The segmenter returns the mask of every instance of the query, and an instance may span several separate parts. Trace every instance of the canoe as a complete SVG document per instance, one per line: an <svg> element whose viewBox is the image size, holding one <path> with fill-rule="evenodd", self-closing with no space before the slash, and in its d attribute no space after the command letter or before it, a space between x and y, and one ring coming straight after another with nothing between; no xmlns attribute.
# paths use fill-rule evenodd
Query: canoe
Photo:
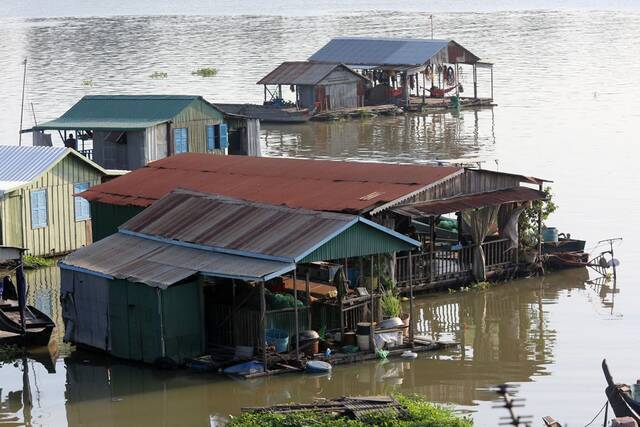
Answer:
<svg viewBox="0 0 640 427"><path fill-rule="evenodd" d="M627 391L629 388L627 385L614 383L605 359L602 361L602 368L607 384L605 391L607 398L617 418L618 417L631 417L640 423L640 402L633 399Z"/></svg>
<svg viewBox="0 0 640 427"><path fill-rule="evenodd" d="M48 345L55 325L52 319L44 313L32 306L27 306L25 312L25 320L26 332L24 337L28 345ZM20 313L18 305L13 303L0 304L0 331L4 331L13 334L22 335L23 331L20 322Z"/></svg>
<svg viewBox="0 0 640 427"><path fill-rule="evenodd" d="M307 362L305 368L307 372L312 373L327 373L332 371L332 365L328 363L323 361L312 360Z"/></svg>

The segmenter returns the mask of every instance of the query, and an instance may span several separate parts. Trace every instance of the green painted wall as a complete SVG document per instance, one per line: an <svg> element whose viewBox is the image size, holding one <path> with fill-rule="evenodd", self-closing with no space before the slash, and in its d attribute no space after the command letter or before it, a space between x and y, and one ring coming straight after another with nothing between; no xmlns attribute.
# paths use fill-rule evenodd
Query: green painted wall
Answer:
<svg viewBox="0 0 640 427"><path fill-rule="evenodd" d="M91 209L93 241L97 241L117 232L119 226L123 224L131 218L144 210L144 207L112 205L98 202L90 202Z"/></svg>
<svg viewBox="0 0 640 427"><path fill-rule="evenodd" d="M213 125L223 123L224 118L222 113L201 100L196 100L174 118L171 124L171 131L170 138L172 142L171 146L173 147L173 129L178 128L188 128L188 151L205 153L208 152L206 144L206 125ZM214 150L214 154L222 154L221 150Z"/></svg>
<svg viewBox="0 0 640 427"><path fill-rule="evenodd" d="M326 261L382 253L388 253L406 250L414 248L413 246L364 223L359 222L311 253L302 259L299 263L318 261Z"/></svg>
<svg viewBox="0 0 640 427"><path fill-rule="evenodd" d="M203 353L203 325L201 311L200 285L197 281L173 286L163 291L143 284L120 280L114 280L110 282L109 297L109 323L112 354L123 359L153 363L157 358L162 357L162 339L164 335L165 349L165 357L169 357L179 363L183 362L184 358L198 356Z"/></svg>
<svg viewBox="0 0 640 427"><path fill-rule="evenodd" d="M76 220L75 215L73 191L73 185L77 183L87 183L91 186L101 183L102 173L85 162L73 155L67 155L52 168L28 185L7 194L1 200L1 216L0 223L2 239L2 244L25 247L31 255L43 256L67 253L92 242L91 225L91 220ZM30 191L39 189L47 189L47 197L48 219L46 227L32 229L31 218Z"/></svg>

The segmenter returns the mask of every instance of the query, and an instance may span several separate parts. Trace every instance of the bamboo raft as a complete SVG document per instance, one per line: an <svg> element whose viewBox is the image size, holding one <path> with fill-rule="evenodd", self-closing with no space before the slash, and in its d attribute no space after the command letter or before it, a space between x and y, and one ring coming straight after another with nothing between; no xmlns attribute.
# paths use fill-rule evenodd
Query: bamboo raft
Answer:
<svg viewBox="0 0 640 427"><path fill-rule="evenodd" d="M312 403L304 404L281 404L268 407L252 407L242 408L242 412L252 412L261 413L268 412L282 414L288 414L298 412L310 412L331 414L335 416L346 417L352 419L359 419L365 416L380 412L388 413L393 412L400 417L407 417L407 410L391 396L365 396L363 397L342 397L335 399L318 399Z"/></svg>

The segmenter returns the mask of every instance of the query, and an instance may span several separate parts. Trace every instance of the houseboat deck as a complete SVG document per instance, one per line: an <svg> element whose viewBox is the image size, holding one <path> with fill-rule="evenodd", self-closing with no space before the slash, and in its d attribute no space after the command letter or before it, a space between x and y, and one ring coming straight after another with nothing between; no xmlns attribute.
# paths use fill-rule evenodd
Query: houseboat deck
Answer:
<svg viewBox="0 0 640 427"><path fill-rule="evenodd" d="M423 98L419 96L410 96L409 106L405 107L405 110L410 111L421 111L442 110L451 109L451 97L438 98L430 97ZM492 98L460 97L460 108L469 108L492 107L497 105Z"/></svg>

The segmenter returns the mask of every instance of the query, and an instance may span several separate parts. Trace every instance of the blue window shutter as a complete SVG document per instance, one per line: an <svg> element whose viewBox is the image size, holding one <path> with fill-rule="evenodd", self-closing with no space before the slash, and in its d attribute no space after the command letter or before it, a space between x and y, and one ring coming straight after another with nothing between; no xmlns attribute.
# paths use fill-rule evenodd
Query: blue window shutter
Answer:
<svg viewBox="0 0 640 427"><path fill-rule="evenodd" d="M228 139L227 124L223 123L222 122L219 126L220 136L220 149L226 149L228 146Z"/></svg>
<svg viewBox="0 0 640 427"><path fill-rule="evenodd" d="M187 128L174 128L174 136L175 154L184 153L188 151L188 137Z"/></svg>
<svg viewBox="0 0 640 427"><path fill-rule="evenodd" d="M47 226L48 215L47 210L47 198L46 189L32 190L30 194L31 210L31 222L32 228L38 228Z"/></svg>
<svg viewBox="0 0 640 427"><path fill-rule="evenodd" d="M75 217L76 221L81 221L90 219L90 209L89 202L85 199L81 197L75 196L74 197ZM74 184L74 194L80 193L87 190L89 187L89 182L79 183Z"/></svg>
<svg viewBox="0 0 640 427"><path fill-rule="evenodd" d="M215 147L215 137L214 126L212 125L207 125L206 128L207 149L209 151L213 151Z"/></svg>

